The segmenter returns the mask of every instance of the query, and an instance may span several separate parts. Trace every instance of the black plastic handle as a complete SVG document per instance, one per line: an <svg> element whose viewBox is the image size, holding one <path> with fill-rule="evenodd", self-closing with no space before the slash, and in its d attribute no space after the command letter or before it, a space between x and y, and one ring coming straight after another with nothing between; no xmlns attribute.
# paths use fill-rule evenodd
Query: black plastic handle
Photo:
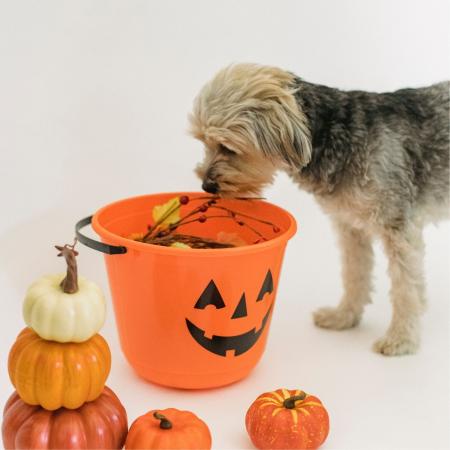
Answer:
<svg viewBox="0 0 450 450"><path fill-rule="evenodd" d="M103 243L90 238L82 234L81 234L80 230L86 226L91 224L93 216L89 216L77 222L75 226L76 237L80 242L88 247L93 249L110 255L117 254L123 254L127 252L127 248L122 246L115 246Z"/></svg>

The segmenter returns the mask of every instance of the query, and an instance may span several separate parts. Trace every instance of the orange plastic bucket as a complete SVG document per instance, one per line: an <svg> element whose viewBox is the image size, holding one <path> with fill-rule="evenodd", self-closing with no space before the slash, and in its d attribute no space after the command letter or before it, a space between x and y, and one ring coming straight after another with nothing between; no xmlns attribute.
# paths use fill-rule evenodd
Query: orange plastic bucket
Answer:
<svg viewBox="0 0 450 450"><path fill-rule="evenodd" d="M270 240L258 244L224 249L181 249L146 244L130 240L125 237L133 233L145 230L151 218L152 208L178 195L187 195L192 198L205 193L165 193L131 198L115 202L100 209L94 216L81 220L76 227L78 239L83 243L104 253L121 345L127 360L140 376L158 384L181 388L209 388L229 384L246 376L258 362L265 348L285 247L296 230L295 220L288 212L268 202L254 201L221 200L234 210L273 222L280 228L279 232L264 228L265 235ZM205 223L195 223L184 226L183 232L214 238L221 231L236 233L249 243L256 239L251 231L230 221L210 219ZM95 241L81 234L80 229L91 222L102 242ZM183 215L200 203L191 201L180 210Z"/></svg>

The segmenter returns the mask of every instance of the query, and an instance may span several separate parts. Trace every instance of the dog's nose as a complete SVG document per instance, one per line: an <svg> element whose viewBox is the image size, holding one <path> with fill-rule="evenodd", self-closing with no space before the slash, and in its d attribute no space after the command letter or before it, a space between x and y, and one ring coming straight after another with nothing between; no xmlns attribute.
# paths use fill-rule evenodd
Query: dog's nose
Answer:
<svg viewBox="0 0 450 450"><path fill-rule="evenodd" d="M219 187L217 183L213 181L208 180L204 180L202 184L202 189L206 192L211 194L215 194L218 193Z"/></svg>

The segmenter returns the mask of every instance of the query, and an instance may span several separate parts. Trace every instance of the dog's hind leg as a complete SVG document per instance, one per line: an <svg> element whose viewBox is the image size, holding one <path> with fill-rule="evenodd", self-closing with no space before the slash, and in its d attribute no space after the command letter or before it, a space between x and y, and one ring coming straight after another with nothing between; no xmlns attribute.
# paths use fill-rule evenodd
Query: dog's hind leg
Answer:
<svg viewBox="0 0 450 450"><path fill-rule="evenodd" d="M424 246L421 227L417 227L410 223L406 231L388 230L383 234L383 242L389 261L389 272L391 280L391 297L393 312L391 323L384 337L377 341L374 345L374 350L385 355L397 355L413 353L418 349L420 337L419 318L425 307L425 286L423 270Z"/></svg>
<svg viewBox="0 0 450 450"><path fill-rule="evenodd" d="M365 305L370 302L371 282L371 275L373 264L373 255L371 239L368 235L361 230L356 229L339 222L335 223L339 237L339 241L341 249L342 269L343 286L344 292L340 304L336 307L325 307L318 310L314 313L314 321L316 325L325 328L340 330L353 327L358 324L362 316Z"/></svg>

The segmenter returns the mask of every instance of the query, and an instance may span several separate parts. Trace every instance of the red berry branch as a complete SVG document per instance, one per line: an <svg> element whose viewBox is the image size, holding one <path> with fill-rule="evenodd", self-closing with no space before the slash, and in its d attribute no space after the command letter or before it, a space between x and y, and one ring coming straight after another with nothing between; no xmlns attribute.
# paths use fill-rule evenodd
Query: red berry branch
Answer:
<svg viewBox="0 0 450 450"><path fill-rule="evenodd" d="M155 221L153 224L148 226L146 233L137 237L133 237L133 239L150 244L168 246L177 243L181 243L193 248L226 248L236 246L230 243L221 242L210 239L180 233L179 228L189 224L197 222L202 224L208 221L217 219L234 221L238 227L245 227L252 231L258 238L252 243L257 243L268 240L263 233L255 227L255 223L270 227L274 233L280 232L280 228L271 222L232 209L221 204L221 198L214 196L207 196L197 197L190 199L188 196L184 195L179 197L178 201ZM183 206L194 201L201 201L201 203L179 219L167 225L165 221L175 213ZM240 197L235 200L246 201L255 200L255 198L250 198ZM249 221L255 222L250 224Z"/></svg>

